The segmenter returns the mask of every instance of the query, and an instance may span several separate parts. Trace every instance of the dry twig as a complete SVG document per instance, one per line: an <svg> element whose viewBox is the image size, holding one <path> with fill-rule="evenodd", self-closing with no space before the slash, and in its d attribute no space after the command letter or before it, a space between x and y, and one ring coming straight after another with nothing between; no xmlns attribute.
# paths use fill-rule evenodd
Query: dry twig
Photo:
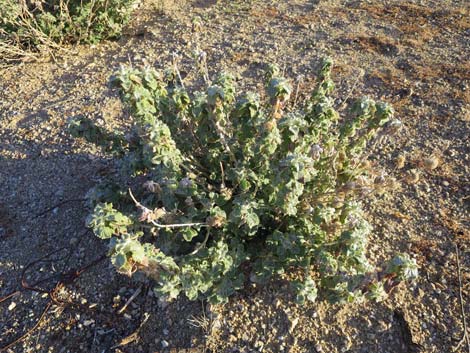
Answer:
<svg viewBox="0 0 470 353"><path fill-rule="evenodd" d="M38 263L50 262L54 262L54 260L48 258L66 248L60 248L60 249L53 251L38 259L31 262L27 265L24 268L21 275L21 287L20 289L0 298L0 303L5 302L15 296L25 291L29 291L46 294L49 298L39 317L33 326L17 337L5 345L0 347L0 352L5 352L29 336L44 322L46 315L53 304L55 304L61 307L67 306L74 306L79 304L66 302L61 300L57 297L57 292L67 285L72 283L82 274L102 261L107 256L103 255L79 269L69 271L56 274L40 280L32 284L29 283L26 278L27 276L28 270ZM46 282L55 284L51 291L37 286ZM68 252L68 256L72 255ZM66 258L62 257L59 260Z"/></svg>
<svg viewBox="0 0 470 353"><path fill-rule="evenodd" d="M138 339L139 337L138 335L140 331L145 324L148 320L150 316L150 314L146 313L144 313L144 318L140 325L139 326L133 333L128 336L124 338L116 345L109 349L113 350L117 348L128 344Z"/></svg>
<svg viewBox="0 0 470 353"><path fill-rule="evenodd" d="M354 82L346 96L342 101L338 109L338 112L340 112L344 110L347 106L347 101L350 97L357 86L360 80L364 77L365 71L362 69L361 68L359 73L358 73Z"/></svg>
<svg viewBox="0 0 470 353"><path fill-rule="evenodd" d="M122 314L126 309L131 302L139 295L142 289L142 286L140 286L127 301L124 305L118 312L118 314Z"/></svg>
<svg viewBox="0 0 470 353"><path fill-rule="evenodd" d="M462 282L460 265L459 254L459 249L457 244L455 244L456 252L456 257L458 274L459 288L459 297L461 313L463 326L464 331L461 339L457 345L453 350L456 353L465 342L467 346L468 353L470 353L470 340L468 336L468 331L467 327L465 311L464 304L462 289Z"/></svg>
<svg viewBox="0 0 470 353"><path fill-rule="evenodd" d="M203 227L208 225L205 223L193 223L173 224L169 224L165 225L157 223L155 220L149 221L158 228L164 228L162 229L169 228L179 228L186 227L201 226ZM137 201L132 192L130 188L129 189L129 193L132 199L138 208L145 212L152 213L152 210L151 210L143 205L138 201Z"/></svg>

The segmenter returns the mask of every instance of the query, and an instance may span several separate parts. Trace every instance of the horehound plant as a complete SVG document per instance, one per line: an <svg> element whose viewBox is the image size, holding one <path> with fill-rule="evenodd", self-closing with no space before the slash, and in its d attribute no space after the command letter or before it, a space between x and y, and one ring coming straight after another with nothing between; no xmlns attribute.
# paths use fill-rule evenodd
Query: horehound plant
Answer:
<svg viewBox="0 0 470 353"><path fill-rule="evenodd" d="M265 283L271 276L301 268L293 285L298 302L315 301L319 290L323 297L336 302L347 302L366 299L382 300L395 284L417 277L417 263L406 254L399 254L380 270L376 270L366 258L367 238L372 229L364 217L360 202L370 194L384 189L395 181L373 171L368 160L369 150L398 130L402 124L393 115L393 108L387 104L364 98L354 103L347 118L341 118L334 107L330 59L322 63L316 87L309 98L295 106L291 103L292 87L276 66L270 66L266 75L266 100L253 93L237 96L234 76L221 72L205 91L192 94L183 87L176 63L162 74L151 68L121 68L115 79L132 114L133 125L129 132L107 132L86 118L71 120L70 129L74 136L82 137L101 146L118 159L126 184L105 183L92 189L88 196L95 209L87 221L98 237L109 240L109 257L118 271L130 275L139 271L155 279L157 295L173 299L183 292L189 299L206 298L215 303L223 302L247 281Z"/></svg>
<svg viewBox="0 0 470 353"><path fill-rule="evenodd" d="M15 61L22 58L36 56L38 52L51 50L61 50L66 44L77 43L95 43L105 39L114 38L120 36L123 26L128 22L135 0L39 0L32 1L17 0L0 0L0 62L6 62Z"/></svg>

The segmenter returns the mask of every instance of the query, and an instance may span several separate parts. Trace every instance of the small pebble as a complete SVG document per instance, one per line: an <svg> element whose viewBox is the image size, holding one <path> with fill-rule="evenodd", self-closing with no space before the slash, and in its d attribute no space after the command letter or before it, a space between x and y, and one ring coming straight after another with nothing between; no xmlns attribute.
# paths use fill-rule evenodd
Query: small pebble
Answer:
<svg viewBox="0 0 470 353"><path fill-rule="evenodd" d="M415 169L414 169L407 171L407 172L405 176L405 180L410 184L417 183L419 180L419 172Z"/></svg>
<svg viewBox="0 0 470 353"><path fill-rule="evenodd" d="M439 165L439 161L437 157L433 156L427 158L425 158L423 162L423 165L425 169L429 171L432 170L436 169Z"/></svg>
<svg viewBox="0 0 470 353"><path fill-rule="evenodd" d="M83 323L84 326L86 327L91 325L95 323L95 320L91 319L89 320L85 320Z"/></svg>
<svg viewBox="0 0 470 353"><path fill-rule="evenodd" d="M294 334L293 333L299 321L299 318L295 318L291 321L291 325L288 331L289 331L290 334Z"/></svg>
<svg viewBox="0 0 470 353"><path fill-rule="evenodd" d="M402 154L398 156L395 162L397 169L402 169L405 165L406 159L405 155Z"/></svg>

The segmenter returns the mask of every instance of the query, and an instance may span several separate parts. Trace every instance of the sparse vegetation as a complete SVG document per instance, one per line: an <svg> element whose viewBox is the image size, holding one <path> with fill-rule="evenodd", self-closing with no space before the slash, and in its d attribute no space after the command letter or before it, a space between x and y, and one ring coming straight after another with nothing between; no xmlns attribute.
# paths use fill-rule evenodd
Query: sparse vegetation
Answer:
<svg viewBox="0 0 470 353"><path fill-rule="evenodd" d="M0 0L0 56L5 60L14 60L20 57L31 55L35 52L60 47L65 44L74 43L95 43L103 39L114 38L120 35L124 24L128 21L134 0L80 0L26 1Z"/></svg>

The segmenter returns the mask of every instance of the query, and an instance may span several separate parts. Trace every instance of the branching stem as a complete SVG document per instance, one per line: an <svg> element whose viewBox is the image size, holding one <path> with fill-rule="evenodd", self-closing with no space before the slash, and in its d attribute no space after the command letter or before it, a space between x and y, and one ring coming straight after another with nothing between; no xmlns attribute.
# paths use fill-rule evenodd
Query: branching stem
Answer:
<svg viewBox="0 0 470 353"><path fill-rule="evenodd" d="M175 53L173 53L173 63L174 69L177 75L180 82L181 88L185 89L185 88L182 77L181 76L180 71L178 67L178 55Z"/></svg>
<svg viewBox="0 0 470 353"><path fill-rule="evenodd" d="M194 223L189 223L173 224L169 224L165 225L157 223L157 222L153 220L149 222L151 223L158 228L164 229L177 228L192 227L199 226L204 227L209 226L205 223L198 222ZM130 188L128 190L130 195L136 206L145 212L147 212L151 213L153 211L143 205L138 201L137 201L132 192Z"/></svg>
<svg viewBox="0 0 470 353"><path fill-rule="evenodd" d="M204 247L205 247L209 238L210 234L210 228L208 228L206 234L206 235L203 241L194 251L190 253L190 255L194 255L198 252Z"/></svg>

